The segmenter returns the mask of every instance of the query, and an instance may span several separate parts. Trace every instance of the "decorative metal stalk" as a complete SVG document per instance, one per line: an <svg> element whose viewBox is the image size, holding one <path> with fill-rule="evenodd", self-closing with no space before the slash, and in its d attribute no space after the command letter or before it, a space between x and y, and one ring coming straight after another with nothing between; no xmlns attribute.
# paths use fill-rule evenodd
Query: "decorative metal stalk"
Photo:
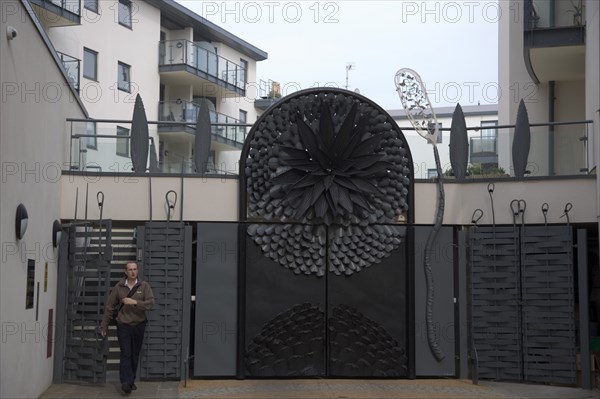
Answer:
<svg viewBox="0 0 600 399"><path fill-rule="evenodd" d="M433 245L443 222L445 199L443 184L443 174L436 144L439 133L437 119L429 100L421 78L413 69L402 68L395 74L395 86L406 115L418 134L426 139L433 147L437 173L437 208L434 219L434 225L427 239L424 251L423 265L426 281L426 325L428 345L432 353L439 363L446 357L439 346L433 323L434 281L431 266L431 259L433 251Z"/></svg>

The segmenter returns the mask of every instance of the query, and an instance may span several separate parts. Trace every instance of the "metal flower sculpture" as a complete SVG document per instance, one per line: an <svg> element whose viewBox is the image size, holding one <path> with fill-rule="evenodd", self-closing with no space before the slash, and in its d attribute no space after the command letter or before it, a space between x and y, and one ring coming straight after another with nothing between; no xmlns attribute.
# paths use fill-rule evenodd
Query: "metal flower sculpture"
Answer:
<svg viewBox="0 0 600 399"><path fill-rule="evenodd" d="M407 217L409 188L412 176L410 155L404 137L390 116L369 100L355 93L339 89L321 88L301 91L281 100L262 115L250 132L244 171L247 206L245 218L262 222L248 225L247 233L267 257L298 274L324 276L326 264L334 274L350 275L381 261L400 245L407 229L400 222Z"/></svg>
<svg viewBox="0 0 600 399"><path fill-rule="evenodd" d="M281 184L286 192L283 203L294 208L294 218L301 221L312 208L315 217L329 226L340 216L347 214L354 214L362 218L368 217L368 213L374 210L371 196L382 192L379 188L370 182L371 178L390 167L389 162L384 162L384 155L374 151L379 148L383 135L369 136L365 129L366 125L366 117L361 114L355 124L357 104L353 104L337 133L327 103L321 103L319 126L316 132L306 123L301 114L295 114L301 146L281 145L280 168L285 170L273 179L274 183Z"/></svg>
<svg viewBox="0 0 600 399"><path fill-rule="evenodd" d="M428 344L432 353L438 362L446 358L438 344L433 324L434 281L431 265L431 260L433 253L433 244L442 225L445 205L445 197L443 183L443 176L439 154L436 144L439 133L437 118L429 100L421 78L414 70L407 68L402 68L395 74L395 86L401 102L411 123L419 135L425 138L433 147L437 171L437 179L438 195L437 208L434 219L434 225L428 237L424 250L423 264L426 280L426 324Z"/></svg>

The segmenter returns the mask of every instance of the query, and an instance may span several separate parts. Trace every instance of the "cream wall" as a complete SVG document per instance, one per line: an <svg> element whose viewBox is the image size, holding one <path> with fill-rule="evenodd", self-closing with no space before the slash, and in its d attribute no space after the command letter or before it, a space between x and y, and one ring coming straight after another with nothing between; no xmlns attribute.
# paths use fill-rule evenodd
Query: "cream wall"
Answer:
<svg viewBox="0 0 600 399"><path fill-rule="evenodd" d="M523 199L527 202L526 223L544 223L541 205L545 202L549 204L548 223L563 223L567 220L561 217L566 203L571 202L573 206L570 217L572 223L594 223L595 204L588 199L593 197L595 190L595 180L583 177L578 179L517 181L513 179L495 182L494 203L497 224L513 224L510 203L513 199ZM149 202L150 183L148 177L120 176L93 177L63 175L61 216L65 219L72 219L75 211L75 193L78 186L80 197L78 215L82 215L86 205L81 199L88 183L91 201L88 206L89 219L98 219L99 212L94 200L97 192L101 190L106 195L103 217L115 220L136 220L141 221L150 219ZM200 178L185 178L184 179L183 221L238 221L238 179ZM490 200L488 192L488 181L483 179L479 182L458 184L447 182L445 186L446 204L444 225L470 225L473 211L479 207L486 214L479 224L491 224ZM167 220L165 195L170 189L179 194L173 218L179 220L181 209L181 180L176 177L153 177L152 183L153 220ZM416 182L415 187L415 223L420 224L432 224L437 202L436 184L432 182ZM555 188L560 184L561 190Z"/></svg>
<svg viewBox="0 0 600 399"><path fill-rule="evenodd" d="M78 213L80 217L84 214L85 206L84 194L87 186L89 192L88 215L89 219L99 219L99 211L95 199L98 191L103 191L105 198L103 213L104 218L116 220L136 220L141 221L150 220L150 192L152 192L152 220L167 220L166 193L170 190L176 191L178 199L172 219L179 220L183 200L183 220L194 221L238 221L238 180L221 178L197 178L187 177L183 179L183 198L181 194L181 179L177 177L155 177L151 178L121 175L111 176L85 176L63 175L62 180L62 197L61 218L66 219L73 219L75 212L75 201L77 188L79 192Z"/></svg>
<svg viewBox="0 0 600 399"><path fill-rule="evenodd" d="M54 220L60 218L61 184L60 172L65 155L64 138L67 117L85 117L84 111L68 92L63 92L60 99L50 90L54 87L67 87L67 82L20 1L12 1L17 13L3 13L0 23L0 80L2 87L0 130L0 157L2 168L0 183L0 238L2 249L0 268L0 316L2 332L0 343L0 398L37 398L51 385L53 373L53 356L46 357L48 331L54 328L48 324L48 310L53 309L56 317L57 254L52 245L52 225ZM29 216L29 224L24 238L17 242L15 234L15 211L20 202L26 206ZM25 309L27 259L35 260L34 309ZM17 29L19 36L8 42L5 32L8 25ZM48 265L48 284L46 289L44 285L46 261ZM15 83L18 91L12 95ZM40 283L39 299L36 291Z"/></svg>
<svg viewBox="0 0 600 399"><path fill-rule="evenodd" d="M525 221L527 224L544 223L544 218L541 209L542 204L547 203L549 207L547 218L549 224L566 224L566 218L562 217L566 204L571 202L572 206L569 216L571 223L596 223L594 201L589 200L595 196L595 179L588 177L574 178L543 180L527 179L523 180L509 179L494 182L495 187L493 195L495 219L497 224L513 224L513 219L509 204L515 199L523 199L526 203ZM445 210L443 223L451 225L471 225L473 212L477 209L481 209L484 213L483 218L479 221L479 225L492 224L491 200L488 191L488 181L482 179L481 183L445 184ZM436 206L436 184L432 182L415 183L415 219L417 224L432 224Z"/></svg>

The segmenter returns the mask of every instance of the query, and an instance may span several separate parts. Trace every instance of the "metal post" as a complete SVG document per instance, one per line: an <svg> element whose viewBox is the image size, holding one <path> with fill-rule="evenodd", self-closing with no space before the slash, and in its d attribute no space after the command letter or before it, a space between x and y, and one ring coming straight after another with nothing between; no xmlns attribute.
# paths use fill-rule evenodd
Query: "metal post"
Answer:
<svg viewBox="0 0 600 399"><path fill-rule="evenodd" d="M468 379L468 339L469 335L467 317L467 260L466 237L466 230L462 229L458 231L457 249L458 251L457 261L458 259L458 310L459 324L455 338L458 344L459 362L459 370L458 377L464 379Z"/></svg>
<svg viewBox="0 0 600 399"><path fill-rule="evenodd" d="M587 242L587 231L584 229L577 229L577 257L578 261L577 268L579 291L579 319L580 341L581 386L584 389L592 389L591 382L591 361L590 343L589 320L589 314L588 275Z"/></svg>

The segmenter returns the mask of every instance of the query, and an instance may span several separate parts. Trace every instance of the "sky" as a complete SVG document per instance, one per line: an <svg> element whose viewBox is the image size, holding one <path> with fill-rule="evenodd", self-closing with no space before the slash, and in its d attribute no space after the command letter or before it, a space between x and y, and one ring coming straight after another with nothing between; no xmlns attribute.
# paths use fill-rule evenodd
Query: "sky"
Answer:
<svg viewBox="0 0 600 399"><path fill-rule="evenodd" d="M268 53L268 60L257 62L257 80L271 80L280 82L283 96L301 89L322 86L346 88L346 74L349 90L357 90L387 110L401 108L394 84L394 77L399 68L412 68L420 75L426 86L430 101L435 106L471 105L497 103L499 95L498 80L497 32L498 22L502 17L497 0L453 1L364 1L356 0L334 1L212 1L176 0L181 4L253 45Z"/></svg>

